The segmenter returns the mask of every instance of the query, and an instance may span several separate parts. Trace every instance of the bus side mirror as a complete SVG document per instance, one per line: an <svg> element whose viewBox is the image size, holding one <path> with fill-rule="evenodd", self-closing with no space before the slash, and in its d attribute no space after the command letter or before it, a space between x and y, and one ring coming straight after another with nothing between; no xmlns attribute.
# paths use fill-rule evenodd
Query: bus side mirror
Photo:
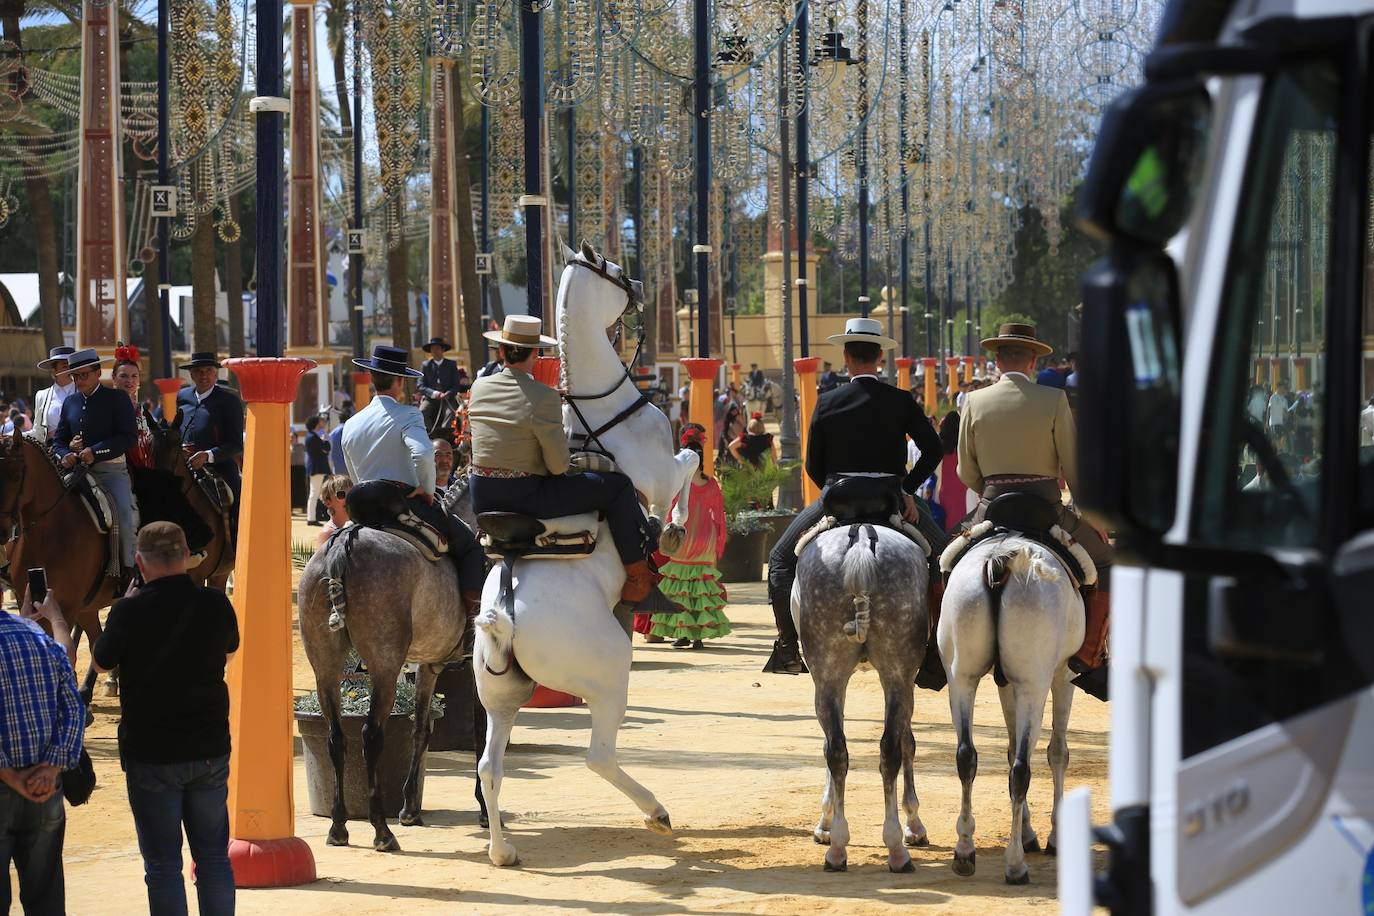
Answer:
<svg viewBox="0 0 1374 916"><path fill-rule="evenodd" d="M1078 418L1078 504L1101 524L1118 532L1121 546L1126 550L1158 543L1173 524L1177 484L1181 369L1179 338L1177 277L1173 262L1164 252L1114 246L1107 256L1095 263L1084 276L1082 338L1079 357Z"/></svg>

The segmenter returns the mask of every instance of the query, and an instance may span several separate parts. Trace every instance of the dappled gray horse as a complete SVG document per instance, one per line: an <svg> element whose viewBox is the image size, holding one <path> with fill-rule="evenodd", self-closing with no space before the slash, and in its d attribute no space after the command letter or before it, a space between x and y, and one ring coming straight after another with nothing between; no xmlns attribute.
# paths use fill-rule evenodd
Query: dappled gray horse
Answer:
<svg viewBox="0 0 1374 916"><path fill-rule="evenodd" d="M878 672L885 696L884 729L880 744L880 769L884 782L885 810L883 833L891 872L915 870L906 847L927 844L927 831L921 822L914 782L913 683L928 641L927 585L929 574L927 554L908 534L875 524L843 524L802 539L791 605L803 652L815 686L815 711L825 736L825 752L829 773L814 839L819 844L830 844L823 863L826 871L846 870L849 830L844 810L844 791L849 759L844 729L844 707L848 683L857 666L866 661ZM896 783L899 768L904 778L902 801L907 823L899 822ZM835 524L833 516L818 525Z"/></svg>

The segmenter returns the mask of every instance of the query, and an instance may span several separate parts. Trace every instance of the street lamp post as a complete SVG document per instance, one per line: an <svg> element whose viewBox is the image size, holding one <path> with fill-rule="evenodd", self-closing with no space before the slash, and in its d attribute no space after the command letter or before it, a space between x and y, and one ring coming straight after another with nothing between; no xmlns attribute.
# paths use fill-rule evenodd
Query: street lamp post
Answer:
<svg viewBox="0 0 1374 916"><path fill-rule="evenodd" d="M544 268L543 209L549 203L543 194L541 153L543 94L543 36L540 0L520 0L522 92L521 107L523 121L524 191L519 203L523 208L525 224L527 313L535 317L543 318L543 280Z"/></svg>

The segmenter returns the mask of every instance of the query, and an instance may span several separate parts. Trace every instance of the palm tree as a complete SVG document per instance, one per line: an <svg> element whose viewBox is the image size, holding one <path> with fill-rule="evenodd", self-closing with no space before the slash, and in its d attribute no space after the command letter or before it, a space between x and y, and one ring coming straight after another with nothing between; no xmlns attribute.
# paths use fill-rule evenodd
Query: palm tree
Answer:
<svg viewBox="0 0 1374 916"><path fill-rule="evenodd" d="M404 186L385 205L393 209L396 229L395 237L388 238L387 268L393 342L393 346L410 350L413 344L411 331L409 302L410 282L408 273L409 249L404 230L405 211L404 206Z"/></svg>
<svg viewBox="0 0 1374 916"><path fill-rule="evenodd" d="M486 347L483 338L481 286L475 268L476 244L472 216L471 175L466 155L456 169L456 186L453 190L457 217L459 270L464 328L468 342L470 365L476 369L486 362ZM454 137L466 139L466 125L461 75L456 67L444 70L451 75L451 90L448 94L454 127Z"/></svg>

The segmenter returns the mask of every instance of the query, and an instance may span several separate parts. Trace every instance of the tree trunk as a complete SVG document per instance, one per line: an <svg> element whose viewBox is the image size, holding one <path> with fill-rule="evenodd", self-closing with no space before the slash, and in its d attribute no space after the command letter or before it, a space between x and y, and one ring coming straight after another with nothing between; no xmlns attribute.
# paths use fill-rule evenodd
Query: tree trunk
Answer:
<svg viewBox="0 0 1374 916"><path fill-rule="evenodd" d="M393 345L409 351L413 346L410 324L408 261L408 245L406 241L402 219L404 212L402 191L387 205L395 210L398 238L388 240L395 243L395 247L389 247L387 254L387 266Z"/></svg>
<svg viewBox="0 0 1374 916"><path fill-rule="evenodd" d="M228 323L228 352L231 357L246 356L243 298L242 246L240 238L224 244L224 269L223 282L227 301ZM229 194L230 216L235 223L240 222L241 210L238 194Z"/></svg>
<svg viewBox="0 0 1374 916"><path fill-rule="evenodd" d="M218 352L218 338L216 316L216 300L215 277L217 262L215 240L215 230L210 213L197 215L196 229L192 237L191 265L193 305L193 333L192 350L198 352Z"/></svg>
<svg viewBox="0 0 1374 916"><path fill-rule="evenodd" d="M338 101L341 132L346 137L351 135L351 111L349 87L346 79L345 56L348 48L349 18L346 0L333 0L338 5L332 14L337 17L336 21L338 30L332 51L335 86Z"/></svg>
<svg viewBox="0 0 1374 916"><path fill-rule="evenodd" d="M474 230L470 172L465 144L460 144L464 154L455 165L456 185L453 190L457 225L458 265L462 306L461 311L469 354L469 365L474 373L486 362L486 346L483 338L481 284L475 269L476 240ZM462 141L466 136L462 87L463 79L457 72L445 70L452 73L451 85L452 90L449 94L454 136Z"/></svg>

